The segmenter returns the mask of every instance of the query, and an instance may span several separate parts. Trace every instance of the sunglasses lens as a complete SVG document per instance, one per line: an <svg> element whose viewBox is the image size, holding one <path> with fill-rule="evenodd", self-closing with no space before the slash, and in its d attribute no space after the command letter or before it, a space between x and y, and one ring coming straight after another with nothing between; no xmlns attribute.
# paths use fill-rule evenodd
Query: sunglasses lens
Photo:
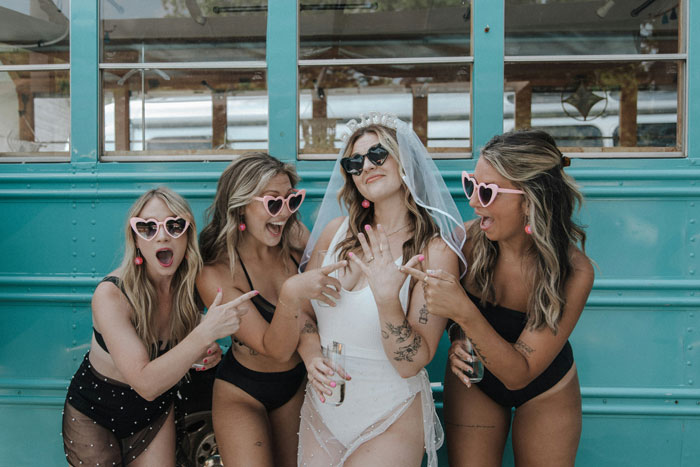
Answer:
<svg viewBox="0 0 700 467"><path fill-rule="evenodd" d="M468 199L471 199L473 195L474 189L474 183L468 178L464 177L462 180L463 184L463 189Z"/></svg>
<svg viewBox="0 0 700 467"><path fill-rule="evenodd" d="M284 202L282 199L276 198L278 199L272 199L267 202L267 208L270 214L274 216L278 214L281 210L283 206Z"/></svg>
<svg viewBox="0 0 700 467"><path fill-rule="evenodd" d="M166 222L165 226L167 231L172 237L176 238L180 236L184 233L187 224L186 220L182 218L176 219L171 219Z"/></svg>
<svg viewBox="0 0 700 467"><path fill-rule="evenodd" d="M351 157L345 158L341 160L341 164L343 168L348 174L353 175L358 175L362 172L363 162L363 155L356 155Z"/></svg>
<svg viewBox="0 0 700 467"><path fill-rule="evenodd" d="M138 235L147 240L149 240L155 236L157 232L158 228L157 224L154 222L136 222L136 231Z"/></svg>
<svg viewBox="0 0 700 467"><path fill-rule="evenodd" d="M367 156L372 163L377 166L381 166L386 160L388 156L388 152L382 145L376 145L368 150Z"/></svg>
<svg viewBox="0 0 700 467"><path fill-rule="evenodd" d="M484 187L486 186L481 186L479 190L479 199L482 205L486 206L486 205L490 204L494 195L494 191L490 188Z"/></svg>
<svg viewBox="0 0 700 467"><path fill-rule="evenodd" d="M300 206L302 202L302 196L301 194L298 194L294 195L290 195L288 199L288 203L289 209L292 213L299 209Z"/></svg>

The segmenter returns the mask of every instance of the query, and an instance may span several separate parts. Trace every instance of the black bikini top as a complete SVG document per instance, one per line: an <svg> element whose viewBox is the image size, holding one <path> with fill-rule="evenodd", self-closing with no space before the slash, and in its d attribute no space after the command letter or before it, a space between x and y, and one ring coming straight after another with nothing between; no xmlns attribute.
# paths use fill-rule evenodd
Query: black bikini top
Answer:
<svg viewBox="0 0 700 467"><path fill-rule="evenodd" d="M127 296L120 278L116 276L107 276L99 283L106 282L110 282L117 286L125 296ZM109 351L107 347L103 337L101 333L96 330L93 325L93 330L97 344L109 355ZM168 350L168 348L161 350L162 345L162 341L159 341L158 357L160 356Z"/></svg>
<svg viewBox="0 0 700 467"><path fill-rule="evenodd" d="M274 312L277 306L271 303L259 294L251 298L251 301L263 318L269 323L272 321ZM238 257L251 290L255 289L239 253ZM297 267L299 266L293 255L291 259Z"/></svg>

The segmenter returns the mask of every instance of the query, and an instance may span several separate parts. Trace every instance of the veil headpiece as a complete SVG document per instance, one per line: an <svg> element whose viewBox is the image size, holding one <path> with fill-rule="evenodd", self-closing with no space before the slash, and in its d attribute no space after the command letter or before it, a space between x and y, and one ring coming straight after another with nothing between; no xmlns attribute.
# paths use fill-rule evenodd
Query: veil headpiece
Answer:
<svg viewBox="0 0 700 467"><path fill-rule="evenodd" d="M346 148L350 135L360 128L375 124L395 129L399 150L398 156L404 172L401 176L403 181L410 191L416 204L426 209L433 219L440 232L440 236L458 257L463 266L460 268L462 277L466 271L466 261L461 249L467 237L461 216L434 161L430 158L425 147L411 127L393 115L373 112L360 115L360 121L350 120L347 125L350 132L343 138L345 142L334 165L331 177L321 204L308 242L301 261L299 269L303 271L324 228L335 218L348 215L348 209L337 196L345 184L341 171L340 160Z"/></svg>

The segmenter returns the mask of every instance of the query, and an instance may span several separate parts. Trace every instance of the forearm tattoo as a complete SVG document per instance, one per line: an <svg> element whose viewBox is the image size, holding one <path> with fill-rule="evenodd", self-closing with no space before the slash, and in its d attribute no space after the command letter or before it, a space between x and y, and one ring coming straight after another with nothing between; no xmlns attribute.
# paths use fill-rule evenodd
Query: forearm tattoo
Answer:
<svg viewBox="0 0 700 467"><path fill-rule="evenodd" d="M312 322L307 320L304 326L301 331L301 334L312 334L316 333L317 335L318 331L316 325Z"/></svg>
<svg viewBox="0 0 700 467"><path fill-rule="evenodd" d="M418 320L420 324L427 324L428 322L428 311L427 306L428 305L424 304L423 305L419 311L419 320Z"/></svg>
<svg viewBox="0 0 700 467"><path fill-rule="evenodd" d="M529 346L521 340L518 340L514 345L516 349L519 349L530 355L534 352L534 349Z"/></svg>
<svg viewBox="0 0 700 467"><path fill-rule="evenodd" d="M412 328L410 324L406 318L405 318L402 324L398 326L395 326L391 323L387 321L386 326L388 332L382 330L382 337L386 339L391 335L398 336L396 340L397 343L401 343L405 341L409 338L412 333Z"/></svg>
<svg viewBox="0 0 700 467"><path fill-rule="evenodd" d="M422 343L422 339L420 335L416 333L414 333L413 341L408 345L399 347L399 349L394 352L396 356L394 358L395 361L406 361L413 362L413 358L417 354Z"/></svg>
<svg viewBox="0 0 700 467"><path fill-rule="evenodd" d="M473 347L481 359L484 365L488 365L488 363L489 363L487 358L483 353L479 345L475 342L473 338L472 338L468 336L467 337L471 342Z"/></svg>

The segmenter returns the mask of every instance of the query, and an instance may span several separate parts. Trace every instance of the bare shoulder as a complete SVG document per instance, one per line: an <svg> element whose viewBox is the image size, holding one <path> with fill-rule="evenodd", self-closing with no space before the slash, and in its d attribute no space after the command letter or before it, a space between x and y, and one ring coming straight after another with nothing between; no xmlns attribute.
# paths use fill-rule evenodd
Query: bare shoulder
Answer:
<svg viewBox="0 0 700 467"><path fill-rule="evenodd" d="M93 319L99 326L99 322L107 318L113 319L121 316L129 320L131 313L131 305L119 286L109 281L103 281L98 284L93 294L91 303L92 307ZM107 275L119 278L118 271L114 271Z"/></svg>
<svg viewBox="0 0 700 467"><path fill-rule="evenodd" d="M346 216L340 216L330 221L324 228L319 238L317 245L322 247L323 250L329 245L333 237L340 227L343 222L346 218Z"/></svg>
<svg viewBox="0 0 700 467"><path fill-rule="evenodd" d="M227 261L221 261L219 262L205 265L201 270L196 280L196 284L201 294L201 289L213 288L215 291L217 287L222 287L227 284L236 284L236 277L239 276L240 268L238 268L234 277L232 277L229 265Z"/></svg>
<svg viewBox="0 0 700 467"><path fill-rule="evenodd" d="M567 286L573 288L569 290L577 290L583 293L587 296L592 288L594 280L594 268L590 259L579 249L573 246L570 250L570 256L573 270L568 282Z"/></svg>
<svg viewBox="0 0 700 467"><path fill-rule="evenodd" d="M574 270L574 274L582 276L588 278L592 281L594 277L594 268L591 260L580 249L576 247L572 247L570 252L572 265Z"/></svg>

